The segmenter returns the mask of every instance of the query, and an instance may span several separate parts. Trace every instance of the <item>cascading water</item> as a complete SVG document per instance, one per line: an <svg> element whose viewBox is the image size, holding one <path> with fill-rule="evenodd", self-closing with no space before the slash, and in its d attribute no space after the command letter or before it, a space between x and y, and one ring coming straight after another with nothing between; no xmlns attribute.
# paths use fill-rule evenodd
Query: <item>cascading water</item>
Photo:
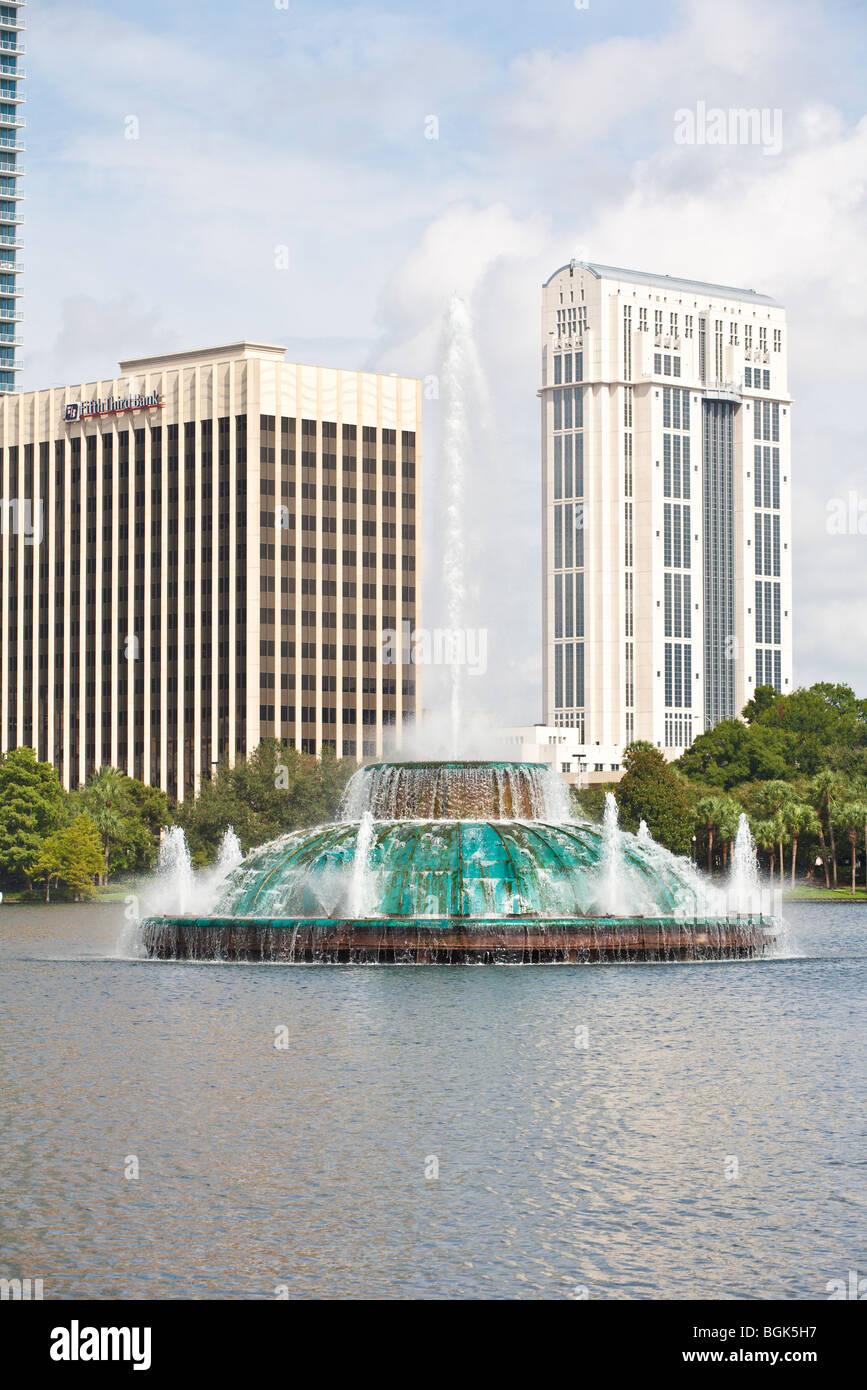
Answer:
<svg viewBox="0 0 867 1390"><path fill-rule="evenodd" d="M466 306L455 294L451 300L447 317L445 351L442 369L442 387L445 406L444 430L442 442L445 502L445 542L443 556L443 575L449 626L453 633L464 630L466 595L464 526L464 480L465 462L469 449L469 427L467 393L473 345L471 320ZM465 669L461 663L453 662L450 667L450 686L449 703L451 720L452 754L457 755L462 724Z"/></svg>
<svg viewBox="0 0 867 1390"><path fill-rule="evenodd" d="M166 831L158 856L154 878L149 886L148 904L172 904L172 910L181 914L187 913L193 907L196 883L189 849L183 829L174 825Z"/></svg>
<svg viewBox="0 0 867 1390"><path fill-rule="evenodd" d="M374 820L370 811L365 811L360 819L352 868L348 912L353 919L368 918L373 908L373 893L371 853L375 838Z"/></svg>
<svg viewBox="0 0 867 1390"><path fill-rule="evenodd" d="M620 829L615 797L608 795L602 827L568 818L568 800L554 794L553 773L540 765L496 763L396 763L369 766L358 771L343 800L343 820L292 832L252 852L226 876L207 917L200 896L186 918L178 908L189 899L189 869L176 836L173 852L163 852L163 881L187 886L170 916L153 917L143 924L144 945L151 955L320 961L502 962L701 959L764 954L770 945L761 923L717 917L697 869L654 842L645 825L638 837Z"/></svg>
<svg viewBox="0 0 867 1390"><path fill-rule="evenodd" d="M733 849L728 885L729 910L738 913L757 913L761 910L762 888L755 844L746 814L741 813Z"/></svg>
<svg viewBox="0 0 867 1390"><path fill-rule="evenodd" d="M623 913L623 894L624 866L622 852L622 837L619 825L619 814L616 799L609 791L605 796L602 830L602 847L601 878L598 899L602 910L606 915L617 916Z"/></svg>
<svg viewBox="0 0 867 1390"><path fill-rule="evenodd" d="M199 911L210 911L216 903L230 874L242 864L244 858L240 841L233 826L229 826L223 834L213 866L195 872L196 894L196 906Z"/></svg>

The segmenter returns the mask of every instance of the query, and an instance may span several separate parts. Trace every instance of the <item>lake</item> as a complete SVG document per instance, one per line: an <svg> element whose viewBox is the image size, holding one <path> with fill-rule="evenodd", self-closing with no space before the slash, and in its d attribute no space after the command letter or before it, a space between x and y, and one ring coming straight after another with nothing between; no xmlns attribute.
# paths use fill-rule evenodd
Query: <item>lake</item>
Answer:
<svg viewBox="0 0 867 1390"><path fill-rule="evenodd" d="M0 1276L43 1278L45 1298L313 1298L826 1298L826 1282L865 1269L864 1023L867 906L789 906L796 956L757 962L508 967L310 966L151 962L116 958L122 906L0 907L0 1191Z"/></svg>

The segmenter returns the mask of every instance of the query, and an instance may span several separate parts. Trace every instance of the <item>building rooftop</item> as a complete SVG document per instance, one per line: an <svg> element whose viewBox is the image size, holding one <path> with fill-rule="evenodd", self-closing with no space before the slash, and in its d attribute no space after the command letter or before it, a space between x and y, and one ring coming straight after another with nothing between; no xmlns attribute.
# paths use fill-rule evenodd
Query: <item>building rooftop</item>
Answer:
<svg viewBox="0 0 867 1390"><path fill-rule="evenodd" d="M613 279L660 288L667 288L689 292L710 293L716 297L723 296L771 306L781 307L778 300L754 290L645 272L581 261L571 261L560 267L543 283L547 286L562 271L570 267L588 271L597 279Z"/></svg>
<svg viewBox="0 0 867 1390"><path fill-rule="evenodd" d="M205 360L243 359L253 357L262 357L281 361L285 360L286 348L278 345L259 343L243 340L232 344L138 358L122 360L119 365L122 373L149 371L165 366L180 366Z"/></svg>

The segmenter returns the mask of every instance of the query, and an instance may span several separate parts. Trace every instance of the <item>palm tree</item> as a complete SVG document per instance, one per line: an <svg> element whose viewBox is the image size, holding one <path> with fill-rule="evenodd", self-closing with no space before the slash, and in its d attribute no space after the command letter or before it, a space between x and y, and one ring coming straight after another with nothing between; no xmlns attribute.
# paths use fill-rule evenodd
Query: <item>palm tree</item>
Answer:
<svg viewBox="0 0 867 1390"><path fill-rule="evenodd" d="M99 831L103 847L104 871L100 878L103 883L107 880L111 847L121 837L124 820L122 810L125 776L118 769L106 766L93 775L84 790L83 800Z"/></svg>
<svg viewBox="0 0 867 1390"><path fill-rule="evenodd" d="M693 818L695 829L707 837L708 873L712 873L714 840L718 839L727 844L735 835L741 808L733 798L719 794L702 797L693 808Z"/></svg>
<svg viewBox="0 0 867 1390"><path fill-rule="evenodd" d="M830 890L832 875L829 871L828 856L824 831L827 824L831 845L831 860L833 875L833 886L837 887L836 847L834 833L834 813L842 797L841 779L839 774L828 769L824 769L813 778L810 787L811 802L817 813L820 848L826 880L826 887Z"/></svg>
<svg viewBox="0 0 867 1390"><path fill-rule="evenodd" d="M791 873L791 885L793 889L795 884L798 843L801 835L815 833L819 823L814 808L807 803L799 800L794 800L787 803L783 809L783 816L786 830L792 844Z"/></svg>
<svg viewBox="0 0 867 1390"><path fill-rule="evenodd" d="M751 822L751 828L756 844L769 853L770 880L773 884L777 848L781 841L784 833L784 827L781 812L765 818L759 818ZM783 867L781 858L780 863L780 880L782 885L782 877Z"/></svg>
<svg viewBox="0 0 867 1390"><path fill-rule="evenodd" d="M856 890L856 869L857 839L860 826L867 816L867 805L860 800L852 799L839 806L837 813L837 818L839 826L844 829L850 842L851 854L851 893L854 898Z"/></svg>

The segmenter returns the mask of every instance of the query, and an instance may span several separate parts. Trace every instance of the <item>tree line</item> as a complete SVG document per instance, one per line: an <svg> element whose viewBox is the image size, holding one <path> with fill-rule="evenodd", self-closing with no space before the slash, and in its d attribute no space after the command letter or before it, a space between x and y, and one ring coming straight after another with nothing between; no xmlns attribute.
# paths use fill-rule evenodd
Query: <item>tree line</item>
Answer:
<svg viewBox="0 0 867 1390"><path fill-rule="evenodd" d="M643 818L654 837L677 854L691 853L709 872L726 871L741 813L746 814L761 859L771 878L794 885L799 875L834 889L844 882L855 892L860 852L867 876L867 701L858 699L846 684L819 683L783 696L770 687L759 687L743 712L743 720L727 720L699 736L675 763L667 764L658 749L647 743L633 743L624 754L625 775L619 783L578 793L577 803L586 814L599 816L606 788L616 793L624 828L635 830Z"/></svg>
<svg viewBox="0 0 867 1390"><path fill-rule="evenodd" d="M741 812L746 814L767 871L777 879L817 878L831 889L844 882L855 888L861 849L867 874L867 705L847 685L820 683L785 696L760 686L738 720L725 721L699 736L673 765L651 743L635 742L625 751L623 780L612 785L625 829L636 830L643 818L655 839L677 854L692 854L710 873L726 871ZM164 825L182 825L196 865L211 862L227 825L233 825L245 851L292 829L333 819L355 763L326 750L320 759L271 738L234 766L222 761L196 795L177 806L163 793L111 767L102 767L80 789L65 791L52 764L37 761L33 750L23 746L0 755L0 889L76 898L92 897L100 885L153 868ZM576 807L593 818L601 817L606 786L575 793Z"/></svg>
<svg viewBox="0 0 867 1390"><path fill-rule="evenodd" d="M52 764L38 761L32 748L23 746L0 755L0 890L83 900L95 897L101 886L154 868L164 827L179 823L185 829L195 864L211 862L227 825L233 824L245 850L296 827L330 819L337 809L344 787L356 765L354 760L338 759L326 751L321 760L274 740L265 740L247 760L230 767L222 763L202 786L199 796L174 805L164 793L112 767L102 767L80 788L66 792Z"/></svg>

